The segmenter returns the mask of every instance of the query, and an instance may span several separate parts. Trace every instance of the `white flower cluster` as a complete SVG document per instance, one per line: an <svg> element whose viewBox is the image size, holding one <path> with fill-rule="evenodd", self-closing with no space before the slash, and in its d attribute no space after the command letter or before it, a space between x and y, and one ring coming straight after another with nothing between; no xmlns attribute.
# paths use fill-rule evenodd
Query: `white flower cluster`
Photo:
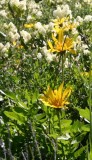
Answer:
<svg viewBox="0 0 92 160"><path fill-rule="evenodd" d="M48 63L49 63L54 60L56 60L56 54L50 53L47 48L47 46L43 46L45 47L42 47L42 53L45 57Z"/></svg>
<svg viewBox="0 0 92 160"><path fill-rule="evenodd" d="M79 24L83 22L83 18L79 16L77 16L76 21L76 22L80 23Z"/></svg>
<svg viewBox="0 0 92 160"><path fill-rule="evenodd" d="M83 18L79 16L76 17L75 21L77 24L78 25L79 25L86 22L87 23L88 22L92 22L92 15L87 15Z"/></svg>
<svg viewBox="0 0 92 160"><path fill-rule="evenodd" d="M20 32L21 36L23 37L24 43L27 43L31 38L30 32L29 34L27 31L23 30L21 31Z"/></svg>
<svg viewBox="0 0 92 160"><path fill-rule="evenodd" d="M8 51L10 47L10 43L8 41L4 46L3 43L0 43L0 49L1 53L6 53L6 55L5 55L7 58L7 51Z"/></svg>
<svg viewBox="0 0 92 160"><path fill-rule="evenodd" d="M7 25L5 22L4 27L7 31L8 29L8 33L7 33L11 42L15 42L15 41L19 40L20 36L15 25L11 22Z"/></svg>
<svg viewBox="0 0 92 160"><path fill-rule="evenodd" d="M10 0L10 4L12 7L16 7L20 9L21 10L26 10L26 0L18 1L20 0Z"/></svg>
<svg viewBox="0 0 92 160"><path fill-rule="evenodd" d="M57 18L60 18L68 16L71 18L72 18L72 14L71 10L70 10L68 5L67 4L65 5L60 6L62 7L58 6L57 5L57 9L53 11L53 16Z"/></svg>
<svg viewBox="0 0 92 160"><path fill-rule="evenodd" d="M88 45L83 42L81 38L81 36L78 36L76 39L75 43L74 41L74 47L75 51L77 51L81 53L81 52L85 54L83 55L86 55L90 53ZM78 54L79 54L79 53L78 52Z"/></svg>
<svg viewBox="0 0 92 160"><path fill-rule="evenodd" d="M4 5L6 2L6 0L1 0L0 3L0 5Z"/></svg>
<svg viewBox="0 0 92 160"><path fill-rule="evenodd" d="M92 5L92 0L84 0L84 2L90 5Z"/></svg>
<svg viewBox="0 0 92 160"><path fill-rule="evenodd" d="M86 15L84 18L84 22L92 22L92 15Z"/></svg>
<svg viewBox="0 0 92 160"><path fill-rule="evenodd" d="M34 28L38 30L38 32L44 35L46 32L46 31L43 25L39 22L37 22L37 24L36 22L34 27L36 27Z"/></svg>
<svg viewBox="0 0 92 160"><path fill-rule="evenodd" d="M0 8L4 8L2 7L7 3L6 0L0 0Z"/></svg>
<svg viewBox="0 0 92 160"><path fill-rule="evenodd" d="M5 10L1 10L0 12L0 16L7 18L7 14Z"/></svg>
<svg viewBox="0 0 92 160"><path fill-rule="evenodd" d="M32 1L28 3L28 8L31 14L34 15L39 18L42 16L42 11L40 10L40 6L33 0Z"/></svg>

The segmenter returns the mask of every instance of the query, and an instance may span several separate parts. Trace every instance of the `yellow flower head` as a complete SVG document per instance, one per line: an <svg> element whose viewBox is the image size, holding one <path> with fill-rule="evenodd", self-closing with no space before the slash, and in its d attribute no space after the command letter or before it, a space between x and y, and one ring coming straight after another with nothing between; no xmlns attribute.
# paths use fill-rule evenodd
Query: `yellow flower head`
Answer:
<svg viewBox="0 0 92 160"><path fill-rule="evenodd" d="M32 24L24 24L24 27L27 28L31 28L35 25L31 23Z"/></svg>
<svg viewBox="0 0 92 160"><path fill-rule="evenodd" d="M64 31L61 29L59 29L58 32L57 36L59 37L56 38L53 33L52 35L52 39L54 43L52 45L51 41L48 41L48 44L50 48L49 51L52 52L57 52L70 51L71 53L75 53L74 49L73 51L73 47L74 43L73 45L73 39L68 37L65 37L64 35Z"/></svg>
<svg viewBox="0 0 92 160"><path fill-rule="evenodd" d="M56 32L60 29L62 28L65 32L66 31L72 30L72 29L77 27L77 23L72 23L69 21L69 17L63 17L65 18L60 18L62 19L58 18L54 20L53 19L54 25L53 31L54 29Z"/></svg>
<svg viewBox="0 0 92 160"><path fill-rule="evenodd" d="M63 87L64 83L62 83L57 90L53 90L49 87L48 86L47 91L44 92L44 95L41 95L40 100L47 106L49 106L55 108L59 108L66 109L67 107L65 106L69 104L68 100L67 100L71 93L72 89L71 87L67 87L64 91Z"/></svg>
<svg viewBox="0 0 92 160"><path fill-rule="evenodd" d="M54 20L53 19L54 25L54 26L58 26L61 27L63 23L69 19L69 17L62 17L64 18L59 19L61 18L58 18Z"/></svg>
<svg viewBox="0 0 92 160"><path fill-rule="evenodd" d="M13 41L13 46L17 46L15 47L19 49L25 48L21 45L18 45L17 42Z"/></svg>

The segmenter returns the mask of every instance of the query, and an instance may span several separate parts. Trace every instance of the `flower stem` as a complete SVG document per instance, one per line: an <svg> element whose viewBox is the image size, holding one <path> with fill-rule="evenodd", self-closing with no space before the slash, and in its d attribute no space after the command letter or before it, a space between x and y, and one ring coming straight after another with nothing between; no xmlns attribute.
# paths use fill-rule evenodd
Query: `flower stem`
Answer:
<svg viewBox="0 0 92 160"><path fill-rule="evenodd" d="M61 109L59 109L58 112L58 118L59 122L60 134L60 136L62 132L61 131Z"/></svg>
<svg viewBox="0 0 92 160"><path fill-rule="evenodd" d="M64 81L64 54L62 54L62 81Z"/></svg>
<svg viewBox="0 0 92 160"><path fill-rule="evenodd" d="M92 158L92 89L91 91L92 87L91 84L92 86L92 79L91 75L92 63L91 65L92 60L90 63L90 67L89 78L89 102L90 116L90 135L89 139L90 145L90 156L89 160L91 160ZM91 56L91 61L92 59L92 54Z"/></svg>

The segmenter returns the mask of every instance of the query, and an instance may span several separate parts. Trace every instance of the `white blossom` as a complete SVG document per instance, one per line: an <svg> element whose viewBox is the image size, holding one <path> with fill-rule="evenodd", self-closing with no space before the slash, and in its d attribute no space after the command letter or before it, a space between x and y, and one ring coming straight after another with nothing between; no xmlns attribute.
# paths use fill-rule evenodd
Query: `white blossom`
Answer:
<svg viewBox="0 0 92 160"><path fill-rule="evenodd" d="M84 21L87 22L92 22L92 15L87 15L84 17Z"/></svg>
<svg viewBox="0 0 92 160"><path fill-rule="evenodd" d="M20 0L11 0L10 3L10 5L14 7L14 6L20 9L21 10L26 10L26 0L18 1Z"/></svg>
<svg viewBox="0 0 92 160"><path fill-rule="evenodd" d="M8 33L8 34L11 41L13 42L19 39L20 37L20 36L16 31L15 33L11 31Z"/></svg>
<svg viewBox="0 0 92 160"><path fill-rule="evenodd" d="M8 41L4 46L1 42L0 45L0 49L2 53L3 53L7 52L10 47L10 43ZM7 57L7 54L6 55Z"/></svg>
<svg viewBox="0 0 92 160"><path fill-rule="evenodd" d="M10 4L11 6L15 6L18 7L19 5L19 0L10 0Z"/></svg>
<svg viewBox="0 0 92 160"><path fill-rule="evenodd" d="M26 0L22 0L21 2L20 0L19 7L21 10L26 10Z"/></svg>
<svg viewBox="0 0 92 160"><path fill-rule="evenodd" d="M23 37L24 43L27 43L31 38L31 36L27 31L23 30L21 31L20 32L21 36Z"/></svg>
<svg viewBox="0 0 92 160"><path fill-rule="evenodd" d="M11 32L17 32L17 29L15 25L11 22L8 24L8 28L9 28Z"/></svg>
<svg viewBox="0 0 92 160"><path fill-rule="evenodd" d="M1 0L0 3L2 5L4 5L6 2L6 0Z"/></svg>
<svg viewBox="0 0 92 160"><path fill-rule="evenodd" d="M38 16L36 17L41 17L42 16L42 12L40 11L38 11L36 15Z"/></svg>
<svg viewBox="0 0 92 160"><path fill-rule="evenodd" d="M68 5L67 4L65 5L60 6L62 7L58 6L57 5L57 9L53 11L53 16L57 18L61 18L66 16L70 16L70 18L72 18L72 14L71 10L70 10Z"/></svg>
<svg viewBox="0 0 92 160"><path fill-rule="evenodd" d="M0 50L2 50L4 46L1 42L0 45Z"/></svg>
<svg viewBox="0 0 92 160"><path fill-rule="evenodd" d="M46 31L43 25L39 22L38 21L35 25L35 28L40 32L38 33L45 34L46 32Z"/></svg>
<svg viewBox="0 0 92 160"><path fill-rule="evenodd" d="M80 23L84 22L83 21L83 18L79 16L77 16L76 21Z"/></svg>
<svg viewBox="0 0 92 160"><path fill-rule="evenodd" d="M0 12L0 16L7 17L7 14L5 10L1 10Z"/></svg>
<svg viewBox="0 0 92 160"><path fill-rule="evenodd" d="M27 19L27 23L28 21L29 23L32 18L32 16L30 15L28 15Z"/></svg>
<svg viewBox="0 0 92 160"><path fill-rule="evenodd" d="M84 55L90 54L89 53L91 52L87 49L85 49L84 51L83 49Z"/></svg>
<svg viewBox="0 0 92 160"><path fill-rule="evenodd" d="M39 54L38 52L37 57L39 60L42 58L42 54L40 53Z"/></svg>
<svg viewBox="0 0 92 160"><path fill-rule="evenodd" d="M46 58L47 62L49 63L55 59L56 57L56 55L52 53L48 53L50 54L47 54L45 58Z"/></svg>

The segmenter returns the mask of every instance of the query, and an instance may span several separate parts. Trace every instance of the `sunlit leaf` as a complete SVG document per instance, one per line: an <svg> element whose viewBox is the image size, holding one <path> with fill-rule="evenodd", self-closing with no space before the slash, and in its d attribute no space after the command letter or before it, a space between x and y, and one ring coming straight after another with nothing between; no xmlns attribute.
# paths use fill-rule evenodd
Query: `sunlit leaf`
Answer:
<svg viewBox="0 0 92 160"><path fill-rule="evenodd" d="M26 123L24 122L28 119L21 113L18 113L14 111L12 112L4 111L4 114L9 118L12 120L18 121L16 122L20 124Z"/></svg>

